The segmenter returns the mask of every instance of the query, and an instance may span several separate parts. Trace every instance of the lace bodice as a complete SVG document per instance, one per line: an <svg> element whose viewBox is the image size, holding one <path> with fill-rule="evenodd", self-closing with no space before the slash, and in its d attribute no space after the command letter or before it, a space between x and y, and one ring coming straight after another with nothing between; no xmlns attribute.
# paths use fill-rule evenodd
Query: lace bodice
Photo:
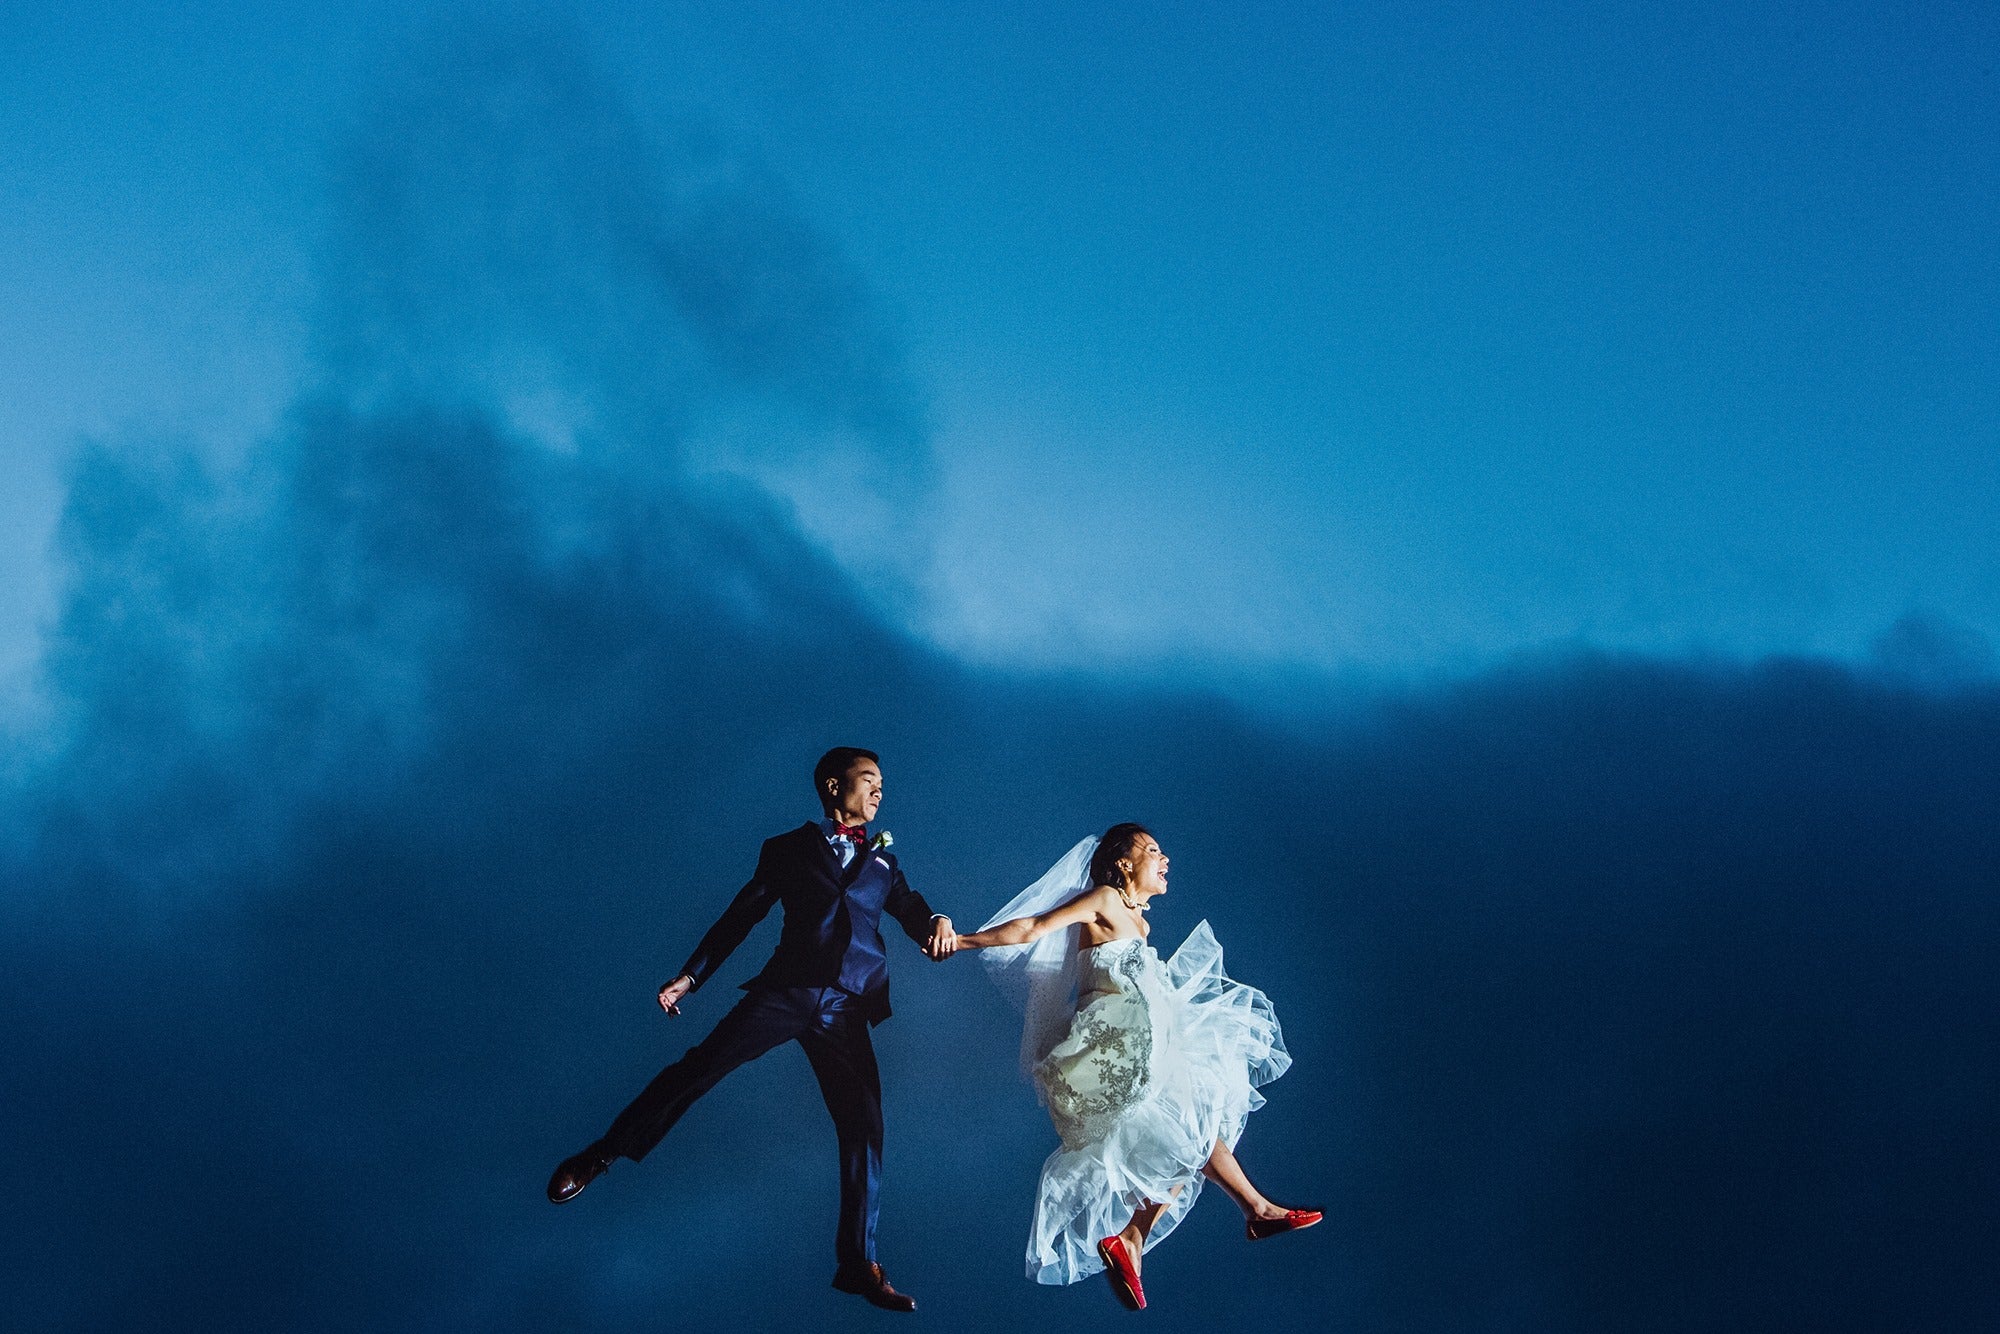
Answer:
<svg viewBox="0 0 2000 1334"><path fill-rule="evenodd" d="M1143 938L1129 937L1112 940L1084 950L1079 975L1079 1009L1093 995L1136 991L1138 974L1151 962L1157 963L1157 954Z"/></svg>

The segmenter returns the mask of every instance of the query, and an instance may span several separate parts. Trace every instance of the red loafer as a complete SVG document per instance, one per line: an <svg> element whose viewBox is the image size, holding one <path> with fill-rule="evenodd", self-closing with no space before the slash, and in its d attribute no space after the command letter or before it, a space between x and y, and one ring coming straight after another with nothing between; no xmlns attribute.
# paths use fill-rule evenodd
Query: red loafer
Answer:
<svg viewBox="0 0 2000 1334"><path fill-rule="evenodd" d="M1145 1308L1147 1304L1137 1271L1133 1266L1126 1247L1121 1238L1114 1236L1099 1240L1097 1250L1115 1295L1127 1309L1137 1311Z"/></svg>
<svg viewBox="0 0 2000 1334"><path fill-rule="evenodd" d="M1254 1241L1313 1226L1322 1220L1323 1212L1315 1210L1289 1210L1282 1219L1250 1219L1246 1221L1246 1236Z"/></svg>

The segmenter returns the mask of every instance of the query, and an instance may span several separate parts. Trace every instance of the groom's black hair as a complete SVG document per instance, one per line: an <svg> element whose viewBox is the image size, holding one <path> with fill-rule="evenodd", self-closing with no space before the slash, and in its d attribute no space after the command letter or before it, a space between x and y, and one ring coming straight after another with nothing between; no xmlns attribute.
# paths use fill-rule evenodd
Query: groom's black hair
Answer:
<svg viewBox="0 0 2000 1334"><path fill-rule="evenodd" d="M825 813L832 810L825 787L828 778L843 778L856 761L865 760L880 764L879 756L872 751L853 747L835 747L824 754L815 766L813 781L816 794Z"/></svg>

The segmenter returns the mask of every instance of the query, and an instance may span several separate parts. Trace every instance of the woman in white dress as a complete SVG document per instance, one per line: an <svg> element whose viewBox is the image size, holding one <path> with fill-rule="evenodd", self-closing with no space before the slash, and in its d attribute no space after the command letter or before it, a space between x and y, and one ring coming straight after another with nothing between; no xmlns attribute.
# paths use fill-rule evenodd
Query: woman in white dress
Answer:
<svg viewBox="0 0 2000 1334"><path fill-rule="evenodd" d="M1172 1231L1207 1179L1222 1189L1243 1211L1252 1241L1313 1225L1322 1215L1273 1204L1249 1180L1233 1151L1249 1113L1265 1101L1256 1087L1281 1075L1290 1063L1274 1011L1264 993L1231 980L1223 971L1221 950L1205 920L1166 961L1146 942L1148 902L1168 888L1169 861L1147 829L1124 823L1082 843L978 932L957 936L957 949L980 949L991 976L1027 1011L1021 1059L1063 1142L1043 1166L1027 1255L1028 1275L1041 1283L1069 1283L1102 1270L1129 1309L1143 1309L1142 1254Z"/></svg>

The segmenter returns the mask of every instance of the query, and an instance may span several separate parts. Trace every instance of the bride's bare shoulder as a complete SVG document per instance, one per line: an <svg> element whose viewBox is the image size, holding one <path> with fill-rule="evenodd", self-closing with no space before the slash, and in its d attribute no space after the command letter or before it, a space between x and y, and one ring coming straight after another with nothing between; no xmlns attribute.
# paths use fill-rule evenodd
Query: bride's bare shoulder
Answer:
<svg viewBox="0 0 2000 1334"><path fill-rule="evenodd" d="M1116 896L1116 892L1107 885L1093 885L1071 901L1081 907L1087 907L1093 910L1101 917L1106 907Z"/></svg>
<svg viewBox="0 0 2000 1334"><path fill-rule="evenodd" d="M1114 939L1117 933L1115 921L1109 916L1110 904L1116 899L1116 891L1107 886L1096 885L1072 901L1078 907L1087 911L1080 922L1081 936L1078 943L1080 949L1089 949Z"/></svg>

